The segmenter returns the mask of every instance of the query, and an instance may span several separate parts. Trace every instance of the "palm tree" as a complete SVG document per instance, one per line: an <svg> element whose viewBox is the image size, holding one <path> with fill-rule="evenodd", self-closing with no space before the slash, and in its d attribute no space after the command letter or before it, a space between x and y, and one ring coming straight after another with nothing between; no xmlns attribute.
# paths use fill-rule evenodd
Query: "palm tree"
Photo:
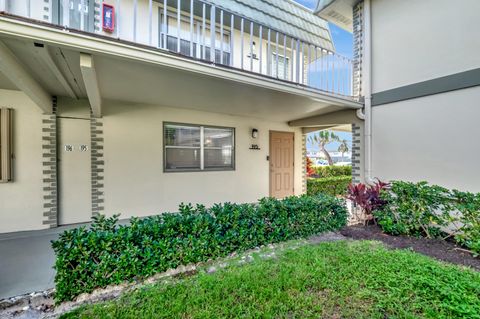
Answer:
<svg viewBox="0 0 480 319"><path fill-rule="evenodd" d="M338 141L339 141L339 137L333 132L331 131L325 130L323 131L319 131L319 132L308 137L308 141L312 144L318 144L319 146L320 151L324 154L329 164L329 165L333 165L333 161L329 153L325 148L326 145L333 142Z"/></svg>
<svg viewBox="0 0 480 319"><path fill-rule="evenodd" d="M349 144L348 146L347 140L343 139L340 143L339 148L338 146L338 151L342 153L342 160L343 162L344 153L345 153L349 152L350 148L349 150Z"/></svg>

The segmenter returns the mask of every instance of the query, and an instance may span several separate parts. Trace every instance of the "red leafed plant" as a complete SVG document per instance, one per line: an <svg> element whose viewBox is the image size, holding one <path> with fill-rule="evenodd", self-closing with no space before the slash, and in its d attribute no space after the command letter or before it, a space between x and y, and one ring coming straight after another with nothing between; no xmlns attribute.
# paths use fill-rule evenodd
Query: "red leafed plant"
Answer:
<svg viewBox="0 0 480 319"><path fill-rule="evenodd" d="M316 173L314 167L313 169L313 164L311 159L308 157L307 156L306 171L308 177L312 176Z"/></svg>
<svg viewBox="0 0 480 319"><path fill-rule="evenodd" d="M381 192L389 188L389 183L382 182L377 179L377 182L370 186L361 183L357 184L349 184L347 191L347 198L352 201L355 205L360 207L363 212L366 216L367 220L372 220L373 218L372 212L377 209L379 209L385 205L386 201L381 198Z"/></svg>

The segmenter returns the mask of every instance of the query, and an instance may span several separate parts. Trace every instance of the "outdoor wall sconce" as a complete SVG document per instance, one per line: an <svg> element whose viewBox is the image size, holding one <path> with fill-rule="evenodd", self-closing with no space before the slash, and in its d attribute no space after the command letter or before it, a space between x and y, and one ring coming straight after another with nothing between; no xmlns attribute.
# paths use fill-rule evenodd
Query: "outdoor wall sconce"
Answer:
<svg viewBox="0 0 480 319"><path fill-rule="evenodd" d="M253 128L251 131L251 137L255 139L258 138L259 131L257 130L259 129ZM252 144L250 148L248 149L253 150L260 150L260 147L256 144Z"/></svg>
<svg viewBox="0 0 480 319"><path fill-rule="evenodd" d="M247 58L250 58L254 60L258 60L258 58L255 52L256 50L256 45L255 41L252 41L251 45L252 53L247 54Z"/></svg>

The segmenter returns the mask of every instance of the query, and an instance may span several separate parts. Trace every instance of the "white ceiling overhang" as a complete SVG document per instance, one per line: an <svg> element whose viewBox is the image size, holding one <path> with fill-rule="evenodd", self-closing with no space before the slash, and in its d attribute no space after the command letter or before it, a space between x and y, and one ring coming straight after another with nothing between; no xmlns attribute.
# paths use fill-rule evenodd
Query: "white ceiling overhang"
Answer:
<svg viewBox="0 0 480 319"><path fill-rule="evenodd" d="M113 41L80 33L69 32L65 30L31 25L23 21L10 21L0 17L0 38L34 79L51 95L89 98L95 112L101 117L101 101L115 101L123 103L158 105L191 109L228 114L249 116L285 122L343 109L354 109L362 107L359 103L292 83L284 82L238 70L213 65L127 43ZM0 78L0 88L11 89L15 87L8 75L2 74ZM49 51L38 50L39 45L46 47ZM48 54L50 62L46 64L44 56Z"/></svg>

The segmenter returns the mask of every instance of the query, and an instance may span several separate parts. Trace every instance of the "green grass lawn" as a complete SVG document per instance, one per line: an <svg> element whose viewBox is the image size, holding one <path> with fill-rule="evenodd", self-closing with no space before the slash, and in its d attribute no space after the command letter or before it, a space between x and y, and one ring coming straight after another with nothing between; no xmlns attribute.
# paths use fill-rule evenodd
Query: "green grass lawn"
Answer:
<svg viewBox="0 0 480 319"><path fill-rule="evenodd" d="M480 273L441 263L429 258L409 251L387 250L379 242L340 242L326 243L278 252L276 258L264 260L254 255L254 261L245 265L230 266L209 275L203 272L191 277L166 281L131 292L114 301L81 308L61 318L480 318Z"/></svg>

